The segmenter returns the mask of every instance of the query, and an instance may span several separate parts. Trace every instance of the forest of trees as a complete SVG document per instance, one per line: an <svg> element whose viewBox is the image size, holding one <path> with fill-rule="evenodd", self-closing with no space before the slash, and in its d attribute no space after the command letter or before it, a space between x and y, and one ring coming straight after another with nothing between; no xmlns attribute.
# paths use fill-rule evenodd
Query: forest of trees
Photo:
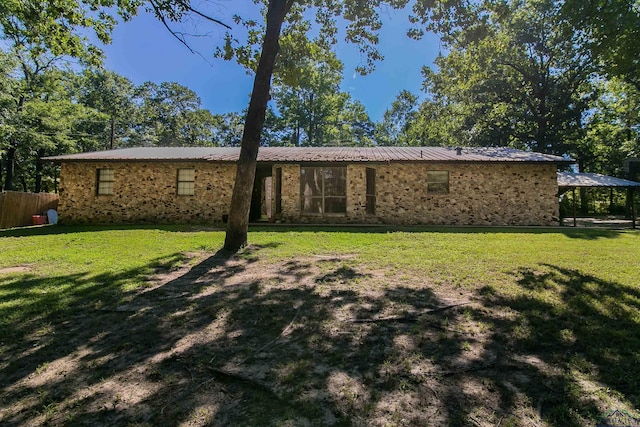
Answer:
<svg viewBox="0 0 640 427"><path fill-rule="evenodd" d="M93 66L78 71L67 68L62 60L30 56L25 60L8 52L0 52L0 64L2 68L2 84L0 145L3 184L4 190L36 191L54 191L55 165L38 161L42 157L60 154L143 146L240 146L244 121L244 112L213 114L202 107L200 98L191 89L174 82L133 84L129 79L114 72ZM342 64L335 57L331 64L307 63L306 73L295 85L275 84L273 90L273 107L268 110L261 144L274 146L373 145L375 140L375 125L370 119L363 105L341 90Z"/></svg>
<svg viewBox="0 0 640 427"><path fill-rule="evenodd" d="M358 146L395 145L432 146L506 146L574 157L582 170L621 176L623 159L640 155L640 80L638 46L640 15L632 1L594 2L537 0L415 2L408 34L418 38L426 31L434 31L442 40L443 52L423 69L423 92L401 91L377 123L371 120L364 105L342 90L343 64L331 50L335 41L302 37L310 28L298 28L307 24L298 11L280 43L281 53L275 69L260 145L321 146L349 145ZM217 115L203 108L198 94L175 82L133 84L128 78L102 68L97 51L67 42L63 46L31 33L28 19L13 11L0 10L3 45L0 55L0 176L3 190L54 191L55 167L38 159L50 155L136 146L235 146L241 144L246 110ZM227 59L234 57L249 69L257 68L249 47L260 44L258 31L255 40L238 47L230 41L218 54ZM97 31L108 32L107 24L91 23ZM72 69L66 60L79 57ZM403 8L406 1L392 5Z"/></svg>

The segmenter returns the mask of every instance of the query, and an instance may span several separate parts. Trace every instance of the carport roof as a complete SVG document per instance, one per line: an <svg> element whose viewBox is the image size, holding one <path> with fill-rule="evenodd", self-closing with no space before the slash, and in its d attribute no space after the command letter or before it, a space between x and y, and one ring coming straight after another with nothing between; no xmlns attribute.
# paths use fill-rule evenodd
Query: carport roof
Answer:
<svg viewBox="0 0 640 427"><path fill-rule="evenodd" d="M640 187L640 182L633 181L595 173L580 173L558 172L558 186L571 188L576 187Z"/></svg>

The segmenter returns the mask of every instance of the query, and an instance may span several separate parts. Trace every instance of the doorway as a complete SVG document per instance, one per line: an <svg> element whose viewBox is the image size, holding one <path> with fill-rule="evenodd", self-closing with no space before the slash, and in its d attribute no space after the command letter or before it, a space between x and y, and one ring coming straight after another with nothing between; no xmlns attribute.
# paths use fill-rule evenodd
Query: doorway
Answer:
<svg viewBox="0 0 640 427"><path fill-rule="evenodd" d="M250 222L270 221L273 217L272 196L272 165L258 165L256 171L256 175L253 188L250 212L249 217Z"/></svg>

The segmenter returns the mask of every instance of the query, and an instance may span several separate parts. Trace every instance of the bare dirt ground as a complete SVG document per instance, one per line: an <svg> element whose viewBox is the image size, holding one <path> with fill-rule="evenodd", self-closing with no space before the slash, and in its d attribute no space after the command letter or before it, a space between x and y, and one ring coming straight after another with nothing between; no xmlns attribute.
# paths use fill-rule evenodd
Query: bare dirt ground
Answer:
<svg viewBox="0 0 640 427"><path fill-rule="evenodd" d="M253 254L255 247L231 259L194 253L192 261L179 270L159 272L147 285L116 306L85 305L68 318L51 319L2 360L0 424L7 425L182 425L186 426L267 425L289 426L332 425L378 426L467 425L478 426L547 425L540 415L547 403L529 398L563 392L553 382L555 368L534 356L504 350L509 348L509 337L496 337L494 323L510 317L508 310L493 314L479 302L477 294L440 284L437 289L424 277L365 268L346 255L297 258L269 264Z"/></svg>

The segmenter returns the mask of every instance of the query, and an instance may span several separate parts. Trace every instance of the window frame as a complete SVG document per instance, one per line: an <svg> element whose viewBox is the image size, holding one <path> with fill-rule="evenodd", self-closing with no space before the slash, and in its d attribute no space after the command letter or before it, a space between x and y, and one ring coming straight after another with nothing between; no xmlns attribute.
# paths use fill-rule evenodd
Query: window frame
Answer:
<svg viewBox="0 0 640 427"><path fill-rule="evenodd" d="M300 165L300 211L302 215L323 216L345 216L347 212L347 166L321 166L309 165L311 166ZM305 181L302 177L316 169L324 171L328 169L337 170L344 174L344 188L337 190L342 190L339 195L333 194L337 188L325 186L325 181L326 177L324 172L320 173L321 178L320 189L321 195L305 196ZM326 212L328 199L342 200L344 205L344 210L340 212ZM316 212L305 210L305 203L307 199L314 200L320 200L320 212ZM312 202L311 207L315 206Z"/></svg>
<svg viewBox="0 0 640 427"><path fill-rule="evenodd" d="M97 168L96 171L96 196L109 196L114 194L115 180L115 172L113 168Z"/></svg>
<svg viewBox="0 0 640 427"><path fill-rule="evenodd" d="M195 168L178 168L176 176L176 196L195 196L195 188L196 172ZM190 178L192 179L185 179L185 177L181 176L181 171L191 171ZM185 192L185 184L191 184L191 186L186 186L187 192Z"/></svg>
<svg viewBox="0 0 640 427"><path fill-rule="evenodd" d="M426 181L427 193L432 194L448 194L450 191L450 174L448 170L427 170L426 173ZM430 178L430 174L436 174L447 176L445 180L434 179L433 175ZM444 189L441 188L444 184Z"/></svg>

